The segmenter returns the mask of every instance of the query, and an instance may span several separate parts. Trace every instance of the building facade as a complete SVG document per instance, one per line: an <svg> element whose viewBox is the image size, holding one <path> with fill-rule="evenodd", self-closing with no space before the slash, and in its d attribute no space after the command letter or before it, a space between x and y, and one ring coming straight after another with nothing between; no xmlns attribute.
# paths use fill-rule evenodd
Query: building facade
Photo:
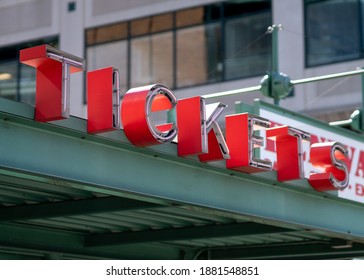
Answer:
<svg viewBox="0 0 364 280"><path fill-rule="evenodd" d="M88 71L111 65L118 68L121 74L121 85L124 92L133 87L159 82L172 89L179 98L200 95L259 85L266 72L272 70L272 35L266 29L273 24L281 24L283 29L278 32L278 70L293 79L298 79L354 70L361 66L363 54L362 1L303 1L299 0L228 1L203 0L198 1L61 1L39 0L35 1L2 1L0 8L2 27L0 31L0 71L3 77L0 86L0 96L34 104L34 70L18 63L18 51L28 46L46 43L86 59ZM361 103L361 78L357 75L340 79L297 85L292 95L279 103L282 107L330 121L347 118ZM86 106L84 74L72 76L72 103L71 114L82 117L86 117ZM270 100L258 92L226 98L224 102L233 110L233 102L241 100L249 104L256 98ZM14 22L13 18L20 19Z"/></svg>

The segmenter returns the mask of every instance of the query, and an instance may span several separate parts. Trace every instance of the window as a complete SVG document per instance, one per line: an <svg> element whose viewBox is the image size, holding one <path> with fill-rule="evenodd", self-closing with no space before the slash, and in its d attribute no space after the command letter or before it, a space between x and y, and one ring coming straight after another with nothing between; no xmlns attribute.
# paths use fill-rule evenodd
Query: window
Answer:
<svg viewBox="0 0 364 280"><path fill-rule="evenodd" d="M221 40L221 34L220 25L216 23L205 25L177 30L177 42L176 46L177 64L177 87L181 87L202 84L209 82L218 81L222 79L221 73L222 73Z"/></svg>
<svg viewBox="0 0 364 280"><path fill-rule="evenodd" d="M162 33L135 38L131 40L131 70L131 87L143 86L147 84L160 83L169 87L173 87L173 56L172 54L173 50L172 45L173 41L172 32L168 32L166 33Z"/></svg>
<svg viewBox="0 0 364 280"><path fill-rule="evenodd" d="M114 42L108 43L100 45L97 45L87 48L87 64L88 70L93 70L102 68L112 66L119 69L120 75L120 83L121 89L124 93L127 89L128 74L127 69L127 41L116 41Z"/></svg>
<svg viewBox="0 0 364 280"><path fill-rule="evenodd" d="M135 87L152 83L161 83L171 88L179 88L235 79L239 79L256 75L263 75L271 66L271 36L266 34L267 27L271 24L271 1L267 0L253 1L227 1L138 19L90 29L86 31L86 51L89 70L95 69L111 60L111 65L118 64L118 60L122 61L121 76L124 76L125 88ZM113 43L113 48L109 47Z"/></svg>
<svg viewBox="0 0 364 280"><path fill-rule="evenodd" d="M86 32L86 37L87 45L90 46L97 44L107 43L113 41L125 39L127 38L128 31L127 28L127 23L118 23L112 25L101 27L91 29Z"/></svg>
<svg viewBox="0 0 364 280"><path fill-rule="evenodd" d="M16 61L14 60L3 60L0 64L0 96L8 99L17 100L18 98L17 94L18 86L17 88L18 72L18 66Z"/></svg>
<svg viewBox="0 0 364 280"><path fill-rule="evenodd" d="M262 35L270 24L269 18L263 13L246 15L245 17L231 19L227 20L225 31L225 79L230 79L259 75L265 71L270 69L271 61L271 37L269 36ZM241 30L244 30L244 36L241 36ZM256 36L261 35L261 38Z"/></svg>
<svg viewBox="0 0 364 280"><path fill-rule="evenodd" d="M306 66L313 66L343 61L347 60L356 59L363 57L362 31L360 21L362 17L361 12L363 9L363 1L357 0L331 0L321 1L305 0L306 42Z"/></svg>
<svg viewBox="0 0 364 280"><path fill-rule="evenodd" d="M19 62L19 54L20 50L26 48L43 44L48 44L57 47L59 38L53 37L40 40L34 41L17 45L6 47L0 49L0 97L27 103L34 105L35 103L35 84L36 74L32 67L24 65Z"/></svg>

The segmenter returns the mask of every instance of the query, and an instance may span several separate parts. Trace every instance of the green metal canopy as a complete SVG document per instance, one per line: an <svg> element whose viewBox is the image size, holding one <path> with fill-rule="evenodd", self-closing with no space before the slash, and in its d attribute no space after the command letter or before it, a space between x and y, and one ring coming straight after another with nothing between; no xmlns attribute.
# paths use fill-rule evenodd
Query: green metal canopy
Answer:
<svg viewBox="0 0 364 280"><path fill-rule="evenodd" d="M310 188L305 180L292 183L277 182L275 172L250 175L226 169L222 164L204 164L193 158L177 157L177 147L174 143L148 148L137 148L129 143L121 130L94 136L86 133L86 120L75 118L49 123L34 122L34 107L0 98L0 258L5 259L328 259L364 257L364 206L357 202L342 199L330 193L319 193Z"/></svg>

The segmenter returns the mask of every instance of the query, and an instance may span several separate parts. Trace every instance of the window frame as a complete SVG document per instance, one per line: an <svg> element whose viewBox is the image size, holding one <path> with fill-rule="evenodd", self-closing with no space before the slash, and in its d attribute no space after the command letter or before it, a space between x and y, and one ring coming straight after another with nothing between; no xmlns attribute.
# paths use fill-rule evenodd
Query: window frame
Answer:
<svg viewBox="0 0 364 280"><path fill-rule="evenodd" d="M225 49L225 25L226 21L235 18L243 17L252 13L251 11L246 14L238 15L233 15L224 17L225 11L225 6L229 4L226 2L219 2L206 5L190 7L185 9L159 14L154 14L146 17L133 19L129 21L113 23L108 25L93 27L85 30L85 55L87 52L87 48L91 46L104 44L105 42L96 43L92 44L88 44L87 37L87 32L94 29L104 28L108 26L112 26L123 23L126 23L127 27L127 34L126 38L120 40L127 40L128 49L127 74L127 88L130 88L132 79L131 74L131 40L140 37L148 36L171 31L172 33L172 57L173 84L168 86L172 89L180 89L206 85L255 77L259 75L263 75L270 69L265 69L259 74L255 73L251 75L240 76L231 78L227 78L225 72L226 68L225 63L226 58ZM221 79L217 80L207 81L203 83L183 86L178 86L177 77L178 66L177 63L177 31L198 26L206 26L213 23L217 23L220 24L221 36L220 40L221 48L220 52L222 68ZM151 31L151 32L133 36L131 34L131 27L134 22L161 17L165 16L170 14L172 17L172 28L159 31ZM195 10L200 8L203 9L210 8L210 17L204 18L200 22L196 22L178 27L177 24L177 17L178 13L185 13L191 10ZM258 7L260 13L267 13L270 23L273 17L272 12L272 0L267 0L265 4L266 5L265 9ZM270 51L268 59L272 60ZM268 61L267 66L271 65L271 61ZM111 41L106 42L110 43Z"/></svg>

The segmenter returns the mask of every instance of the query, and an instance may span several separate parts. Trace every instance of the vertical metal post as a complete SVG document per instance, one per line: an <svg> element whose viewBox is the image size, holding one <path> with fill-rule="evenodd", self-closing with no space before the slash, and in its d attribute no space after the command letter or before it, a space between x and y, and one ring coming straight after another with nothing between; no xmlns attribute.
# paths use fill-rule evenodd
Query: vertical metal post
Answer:
<svg viewBox="0 0 364 280"><path fill-rule="evenodd" d="M273 81L274 83L274 77L278 72L279 74L279 63L278 44L278 31L282 29L282 25L278 24L279 25L272 25L268 30L272 35L272 67L270 83L271 83L270 89L273 91L274 88ZM279 97L273 92L272 93L274 100L274 104L278 106L279 104Z"/></svg>
<svg viewBox="0 0 364 280"><path fill-rule="evenodd" d="M173 77L172 88L177 88L177 40L176 21L176 12L174 12L172 13L173 17L172 16L173 21L172 40L172 64L173 62L172 69Z"/></svg>
<svg viewBox="0 0 364 280"><path fill-rule="evenodd" d="M131 82L131 72L132 74L131 65L131 23L129 22L127 22L127 87L125 88L129 89L132 87Z"/></svg>
<svg viewBox="0 0 364 280"><path fill-rule="evenodd" d="M273 25L271 30L272 34L272 72L274 73L278 73L279 69L279 65L278 58L279 60L278 53L278 34L279 28L277 25Z"/></svg>
<svg viewBox="0 0 364 280"><path fill-rule="evenodd" d="M361 102L360 119L360 130L363 130L364 126L364 74L361 74L361 87L362 95L361 99L362 103Z"/></svg>

